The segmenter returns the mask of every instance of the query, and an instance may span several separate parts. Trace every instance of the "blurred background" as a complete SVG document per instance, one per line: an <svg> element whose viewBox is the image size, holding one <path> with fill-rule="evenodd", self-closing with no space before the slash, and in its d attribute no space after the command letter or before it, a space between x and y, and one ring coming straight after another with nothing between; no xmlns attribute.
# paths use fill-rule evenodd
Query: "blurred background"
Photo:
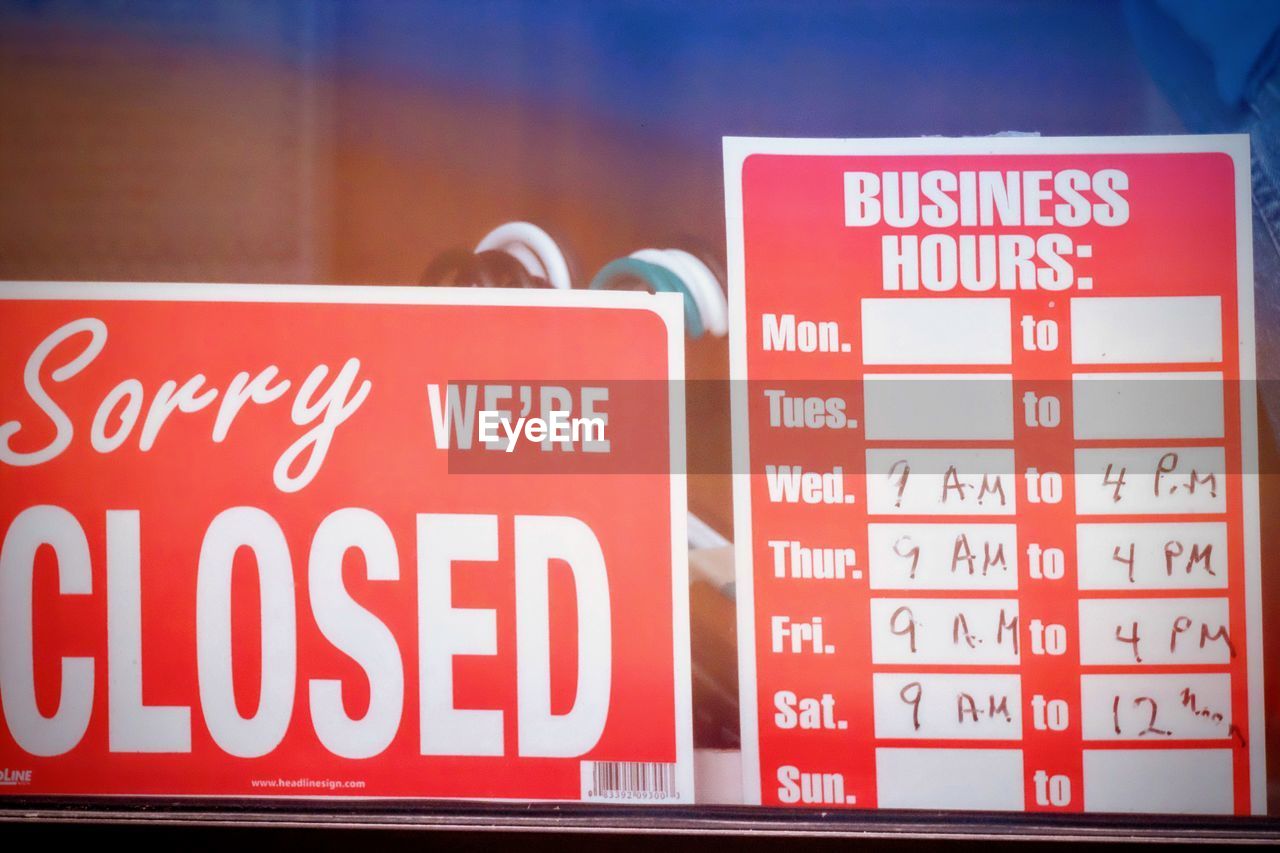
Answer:
<svg viewBox="0 0 1280 853"><path fill-rule="evenodd" d="M0 279L417 284L429 261L451 246L470 247L495 225L518 218L539 224L556 236L576 260L579 286L609 260L652 245L725 252L721 137L728 135L839 137L982 135L1011 130L1063 135L1178 133L1186 129L1140 58L1131 29L1135 6L1157 6L1161 0L849 0L594 0L143 0L0 0ZM699 746L734 746L737 734L732 602L716 589L694 590L695 672ZM730 443L726 392L719 382L689 396L689 449L701 470L727 471ZM704 473L691 479L690 509L726 537L733 531L729 475ZM728 373L727 339L706 336L687 345L690 379L724 379ZM1280 654L1271 631L1267 655ZM1280 733L1273 701L1271 733Z"/></svg>
<svg viewBox="0 0 1280 853"><path fill-rule="evenodd" d="M143 0L1 0L0 5L0 279L47 279L416 284L426 265L448 246L469 246L500 222L523 218L547 228L575 255L581 285L607 261L650 245L724 251L722 135L817 136L980 135L1011 130L1067 135L1179 132L1183 128L1138 59L1121 4L1104 0L864 0L857 2L774 0L569 0ZM729 440L724 396L691 393L690 453L705 470L727 471ZM692 509L726 536L732 529L728 477L706 475L692 484ZM726 340L705 337L689 345L690 378L727 376Z"/></svg>

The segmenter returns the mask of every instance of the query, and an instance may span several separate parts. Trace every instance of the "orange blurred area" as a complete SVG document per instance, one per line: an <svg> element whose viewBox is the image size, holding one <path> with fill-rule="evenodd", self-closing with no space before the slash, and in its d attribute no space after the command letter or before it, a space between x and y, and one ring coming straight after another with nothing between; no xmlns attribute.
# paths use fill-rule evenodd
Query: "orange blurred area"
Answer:
<svg viewBox="0 0 1280 853"><path fill-rule="evenodd" d="M545 225L573 253L579 286L607 261L648 245L717 246L723 243L718 174L705 175L674 151L572 112L541 114L508 99L449 95L321 65L318 44L286 58L54 21L25 21L0 28L0 165L0 279L411 284L435 255L455 245L469 246L502 221L524 219ZM689 453L721 471L728 468L727 400L710 390L690 397ZM691 487L694 511L727 536L732 526L728 476L695 475ZM690 379L727 377L727 341L708 338L690 343L687 354ZM662 162L660 177L642 166ZM690 192L701 183L713 191Z"/></svg>

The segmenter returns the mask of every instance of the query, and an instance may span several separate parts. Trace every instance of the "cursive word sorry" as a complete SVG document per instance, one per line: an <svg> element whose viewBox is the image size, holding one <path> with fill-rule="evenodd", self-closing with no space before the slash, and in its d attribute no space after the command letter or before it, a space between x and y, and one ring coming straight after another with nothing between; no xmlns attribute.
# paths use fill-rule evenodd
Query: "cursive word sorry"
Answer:
<svg viewBox="0 0 1280 853"><path fill-rule="evenodd" d="M348 359L326 389L319 390L329 373L327 365L317 365L302 382L294 396L290 414L293 424L309 428L280 455L273 469L273 483L283 492L297 492L311 482L322 466L337 427L350 418L367 397L373 384L365 378L355 387L361 363L354 357ZM84 371L107 345L107 324L96 318L81 318L56 329L35 348L26 363L22 377L27 395L56 428L52 441L33 451L16 451L11 439L24 428L17 419L0 424L0 463L16 466L35 466L56 458L71 445L75 430L70 418L41 382L48 360L56 347L74 337L88 335L88 342L78 354L47 373L54 383L62 383ZM123 379L102 398L89 429L90 445L99 453L110 453L125 444L141 421L137 442L140 450L149 452L166 420L175 412L192 413L212 406L221 391L205 386L206 377L198 372L181 384L173 378L162 383L152 397L144 417L145 388L137 378ZM228 384L217 407L211 440L222 443L239 412L248 404L266 405L282 397L291 387L290 379L276 379L279 369L271 364L254 375L242 370ZM298 462L304 460L300 471L292 473Z"/></svg>

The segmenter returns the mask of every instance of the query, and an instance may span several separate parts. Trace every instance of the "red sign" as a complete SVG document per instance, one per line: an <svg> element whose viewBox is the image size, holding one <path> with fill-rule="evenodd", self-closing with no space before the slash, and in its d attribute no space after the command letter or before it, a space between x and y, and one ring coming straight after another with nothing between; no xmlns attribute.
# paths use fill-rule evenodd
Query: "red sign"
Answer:
<svg viewBox="0 0 1280 853"><path fill-rule="evenodd" d="M0 614L0 791L9 794L203 795L245 797L414 797L692 802L684 483L671 464L683 460L683 406L664 395L639 410L610 394L636 379L664 389L683 372L678 300L641 294L274 286L12 284L0 287ZM528 437L545 439L573 476L487 464L465 471L472 455L498 455ZM664 468L622 472L593 464L625 454L637 433L660 447ZM481 442L486 412L499 412L500 441ZM542 432L506 428L542 414ZM576 416L549 437L548 425L567 412Z"/></svg>
<svg viewBox="0 0 1280 853"><path fill-rule="evenodd" d="M744 471L736 490L742 729L747 797L766 804L828 807L1249 814L1265 810L1254 350L1247 140L1240 136L1136 139L726 140L733 377L737 453Z"/></svg>

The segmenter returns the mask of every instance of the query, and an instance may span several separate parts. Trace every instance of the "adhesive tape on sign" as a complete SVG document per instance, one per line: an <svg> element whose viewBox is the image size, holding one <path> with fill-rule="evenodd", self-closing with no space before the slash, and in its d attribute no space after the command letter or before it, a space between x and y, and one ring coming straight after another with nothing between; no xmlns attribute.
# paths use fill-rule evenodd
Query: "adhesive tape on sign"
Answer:
<svg viewBox="0 0 1280 853"><path fill-rule="evenodd" d="M672 270L670 266L650 262L636 257L629 256L613 260L600 270L589 284L589 289L608 289L619 285L637 282L654 292L667 292L681 294L687 334L692 338L699 338L705 331L700 311L688 286L680 275Z"/></svg>
<svg viewBox="0 0 1280 853"><path fill-rule="evenodd" d="M528 222L508 222L494 229L477 244L475 252L495 249L505 251L517 258L531 274L546 279L553 288L570 290L572 284L566 259L556 242L542 229Z"/></svg>
<svg viewBox="0 0 1280 853"><path fill-rule="evenodd" d="M665 250L669 256L685 261L693 272L693 280L690 285L702 311L704 324L711 333L717 336L724 336L727 332L727 300L719 280L703 260L684 250L672 248ZM699 296L700 292L705 300L705 307Z"/></svg>
<svg viewBox="0 0 1280 853"><path fill-rule="evenodd" d="M678 276L687 289L695 304L704 328L715 336L722 336L727 332L726 317L727 312L723 305L724 297L714 277L702 262L688 253L677 250L642 249L632 253L630 257L660 266Z"/></svg>

